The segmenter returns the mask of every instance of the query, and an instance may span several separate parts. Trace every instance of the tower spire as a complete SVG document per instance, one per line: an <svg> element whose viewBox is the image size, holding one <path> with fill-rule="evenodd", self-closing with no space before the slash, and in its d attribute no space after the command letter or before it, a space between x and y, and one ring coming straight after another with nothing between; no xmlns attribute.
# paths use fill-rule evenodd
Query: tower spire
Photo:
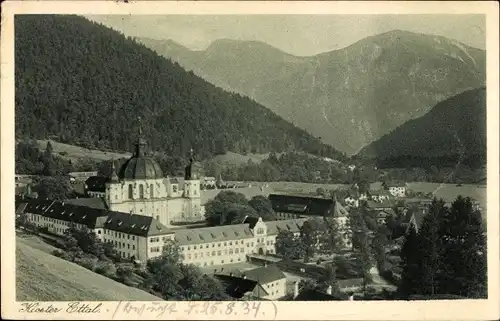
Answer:
<svg viewBox="0 0 500 321"><path fill-rule="evenodd" d="M138 157L144 156L145 152L145 147L146 143L142 136L142 123L140 115L138 118L138 139L136 145L135 156Z"/></svg>
<svg viewBox="0 0 500 321"><path fill-rule="evenodd" d="M114 158L112 158L111 163L111 171L110 176L109 178L111 182L118 182L118 177L116 173L115 167Z"/></svg>

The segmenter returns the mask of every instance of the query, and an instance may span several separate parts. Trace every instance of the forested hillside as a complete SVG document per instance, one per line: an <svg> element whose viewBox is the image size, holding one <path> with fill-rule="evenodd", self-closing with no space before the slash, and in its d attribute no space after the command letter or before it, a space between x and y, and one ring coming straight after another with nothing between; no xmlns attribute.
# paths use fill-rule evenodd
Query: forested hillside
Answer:
<svg viewBox="0 0 500 321"><path fill-rule="evenodd" d="M210 84L167 59L159 56L150 49L115 31L77 16L45 15L18 15L15 22L16 86L16 138L52 139L62 142L101 149L130 150L136 138L138 116L142 119L143 133L150 145L151 149L173 155L185 155L192 146L201 158L230 151L238 153L254 153L277 152L295 150L342 159L343 155L330 146L322 144L319 140L284 120L268 109L241 95L227 92Z"/></svg>
<svg viewBox="0 0 500 321"><path fill-rule="evenodd" d="M428 113L420 118L408 121L380 139L366 147L360 152L359 156L383 159L397 159L414 158L416 162L422 164L422 159L445 158L452 158L452 164L457 162L454 158L459 156L463 159L479 161L479 165L486 162L486 88L467 91L439 103ZM474 163L472 167L478 167ZM444 159L440 161L442 165Z"/></svg>

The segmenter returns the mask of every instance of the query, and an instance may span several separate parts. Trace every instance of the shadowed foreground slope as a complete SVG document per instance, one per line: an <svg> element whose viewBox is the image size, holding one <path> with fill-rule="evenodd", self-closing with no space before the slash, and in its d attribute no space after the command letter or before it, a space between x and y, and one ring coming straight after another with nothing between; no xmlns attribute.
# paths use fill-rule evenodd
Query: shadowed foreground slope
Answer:
<svg viewBox="0 0 500 321"><path fill-rule="evenodd" d="M16 299L20 301L97 301L101 300L106 301L128 300L143 301L157 301L161 299L138 289L132 288L95 273L75 264L56 257L29 246L20 239L16 239Z"/></svg>

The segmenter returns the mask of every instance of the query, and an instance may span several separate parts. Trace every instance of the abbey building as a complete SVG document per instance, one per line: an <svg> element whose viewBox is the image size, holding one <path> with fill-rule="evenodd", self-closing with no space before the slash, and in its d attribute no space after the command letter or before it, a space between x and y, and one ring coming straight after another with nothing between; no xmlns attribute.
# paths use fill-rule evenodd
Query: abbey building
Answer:
<svg viewBox="0 0 500 321"><path fill-rule="evenodd" d="M200 165L194 161L192 150L190 161L185 170L184 182L182 189L177 179L165 177L159 165L153 157L146 155L145 149L146 145L145 140L139 137L132 157L125 162L117 173L113 163L112 171L110 177L102 179L100 184L94 184L89 192L90 195L102 197L110 211L127 213L153 217L167 227L176 222L192 222L204 220L203 210L200 203L200 179L198 175Z"/></svg>

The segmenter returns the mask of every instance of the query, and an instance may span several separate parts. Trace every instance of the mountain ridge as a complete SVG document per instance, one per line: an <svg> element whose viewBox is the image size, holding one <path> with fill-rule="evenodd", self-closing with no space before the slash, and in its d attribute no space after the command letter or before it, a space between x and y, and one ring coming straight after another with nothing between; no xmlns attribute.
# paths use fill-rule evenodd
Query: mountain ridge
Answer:
<svg viewBox="0 0 500 321"><path fill-rule="evenodd" d="M213 55L206 57L204 51L187 52L173 56L151 44L147 45L161 55L172 58L184 67L219 87L246 95L270 109L280 116L349 155L355 154L362 148L408 120L421 116L438 102L464 91L482 86L485 81L485 51L443 37L416 33L400 30L394 30L382 34L364 38L346 47L307 57L295 57L294 63L286 62L286 54L259 62L259 55L249 51L237 59Z"/></svg>
<svg viewBox="0 0 500 321"><path fill-rule="evenodd" d="M16 137L35 138L41 139L48 138L85 147L93 147L117 150L132 150L138 128L138 116L144 121L143 133L151 149L175 155L187 155L192 147L201 159L230 151L240 153L260 153L297 150L334 157L343 158L343 154L293 125L263 106L240 94L224 91L142 45L112 29L78 16L44 15L16 15L16 47ZM40 30L50 30L40 34Z"/></svg>

